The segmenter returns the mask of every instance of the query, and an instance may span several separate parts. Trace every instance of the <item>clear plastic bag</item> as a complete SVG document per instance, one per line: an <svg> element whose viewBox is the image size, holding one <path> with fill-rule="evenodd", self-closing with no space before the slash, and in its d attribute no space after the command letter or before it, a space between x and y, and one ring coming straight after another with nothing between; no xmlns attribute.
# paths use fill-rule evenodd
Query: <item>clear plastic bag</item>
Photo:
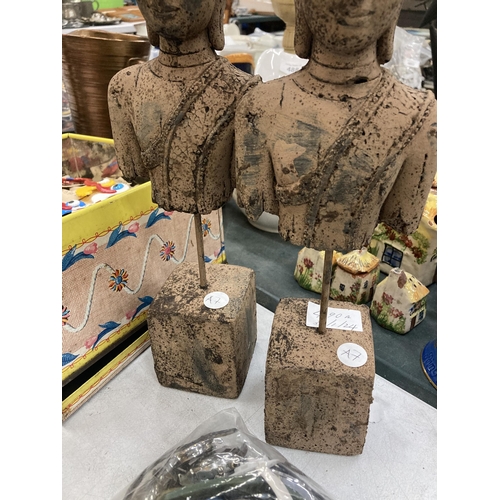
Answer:
<svg viewBox="0 0 500 500"><path fill-rule="evenodd" d="M387 69L392 73L403 83L411 87L418 89L422 89L422 83L424 79L421 68L431 57L431 52L423 37L414 35L399 27L396 27L394 42L393 56L389 62L383 65Z"/></svg>
<svg viewBox="0 0 500 500"><path fill-rule="evenodd" d="M278 452L272 447L250 434L236 409L232 408L218 413L197 428L175 448L168 451L148 467L126 488L116 496L112 500L330 500L333 499L309 478L291 464Z"/></svg>

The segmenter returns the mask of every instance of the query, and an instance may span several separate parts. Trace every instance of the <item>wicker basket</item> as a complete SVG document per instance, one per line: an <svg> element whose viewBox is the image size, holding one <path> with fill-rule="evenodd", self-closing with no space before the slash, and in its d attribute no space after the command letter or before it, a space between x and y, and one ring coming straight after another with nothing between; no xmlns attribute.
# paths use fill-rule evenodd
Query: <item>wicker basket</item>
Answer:
<svg viewBox="0 0 500 500"><path fill-rule="evenodd" d="M147 38L131 34L115 33L98 30L87 30L83 29L62 35L62 46L63 78L68 96L75 133L108 138L112 138L111 126L107 101L107 91L110 80L116 73L128 66L148 60L151 46Z"/></svg>

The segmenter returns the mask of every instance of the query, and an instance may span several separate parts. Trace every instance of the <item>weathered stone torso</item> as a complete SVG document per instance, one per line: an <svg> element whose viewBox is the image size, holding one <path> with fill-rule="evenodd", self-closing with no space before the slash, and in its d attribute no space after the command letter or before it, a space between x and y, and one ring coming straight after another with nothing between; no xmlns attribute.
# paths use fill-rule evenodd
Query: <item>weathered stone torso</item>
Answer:
<svg viewBox="0 0 500 500"><path fill-rule="evenodd" d="M417 227L435 172L435 157L429 158L428 150L435 150L435 100L427 92L414 90L403 85L385 71L377 82L352 86L334 99L302 84L300 73L262 84L247 94L238 107L236 118L236 159L238 195L249 216L257 219L264 210L280 216L279 228L281 236L295 244L320 249L333 249L345 252L367 245L378 221L382 220L405 231Z"/></svg>
<svg viewBox="0 0 500 500"><path fill-rule="evenodd" d="M255 84L258 80L232 66L225 58L218 58L208 64L195 68L166 69L156 60L121 71L110 83L110 97L122 115L122 122L127 120L131 127L120 129L117 125L113 131L114 139L120 142L121 147L117 148L118 161L123 172L127 177L147 176L151 179L153 200L163 209L191 213L209 213L223 205L231 195L234 185L231 169L234 130L233 121L236 104L247 88ZM136 143L135 148L130 145Z"/></svg>

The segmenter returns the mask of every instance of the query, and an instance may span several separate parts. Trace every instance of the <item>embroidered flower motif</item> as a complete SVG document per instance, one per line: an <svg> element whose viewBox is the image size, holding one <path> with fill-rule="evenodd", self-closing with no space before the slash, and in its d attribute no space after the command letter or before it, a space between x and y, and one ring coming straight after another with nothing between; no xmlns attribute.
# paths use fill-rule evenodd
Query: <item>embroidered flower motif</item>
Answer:
<svg viewBox="0 0 500 500"><path fill-rule="evenodd" d="M76 251L76 244L67 252L67 254L63 256L62 263L62 270L63 272L73 265L77 262L83 259L94 259L94 255L88 254L83 251L79 253L75 253Z"/></svg>
<svg viewBox="0 0 500 500"><path fill-rule="evenodd" d="M70 310L66 308L63 304L62 306L62 326L64 326L68 323L70 314Z"/></svg>
<svg viewBox="0 0 500 500"><path fill-rule="evenodd" d="M89 349L93 346L97 339L97 335L91 337L85 341L85 345L86 349Z"/></svg>
<svg viewBox="0 0 500 500"><path fill-rule="evenodd" d="M116 244L123 239L127 237L132 237L136 238L138 236L133 232L128 230L122 230L122 223L120 222L118 226L114 229L109 238L107 243L106 248L109 248Z"/></svg>
<svg viewBox="0 0 500 500"><path fill-rule="evenodd" d="M135 222L129 226L128 231L130 233L137 233L139 229L139 223Z"/></svg>
<svg viewBox="0 0 500 500"><path fill-rule="evenodd" d="M128 281L128 273L123 269L117 269L112 274L109 279L109 287L111 290L119 292L124 288Z"/></svg>
<svg viewBox="0 0 500 500"><path fill-rule="evenodd" d="M205 219L205 217L202 221L202 227L203 235L204 237L208 235L211 228L211 222L209 219Z"/></svg>
<svg viewBox="0 0 500 500"><path fill-rule="evenodd" d="M162 260L167 261L168 261L174 256L175 252L175 246L174 242L170 241L166 241L163 245L160 251L160 256Z"/></svg>
<svg viewBox="0 0 500 500"><path fill-rule="evenodd" d="M98 247L97 243L94 242L85 247L85 248L83 251L84 254L88 255L92 255L96 254Z"/></svg>

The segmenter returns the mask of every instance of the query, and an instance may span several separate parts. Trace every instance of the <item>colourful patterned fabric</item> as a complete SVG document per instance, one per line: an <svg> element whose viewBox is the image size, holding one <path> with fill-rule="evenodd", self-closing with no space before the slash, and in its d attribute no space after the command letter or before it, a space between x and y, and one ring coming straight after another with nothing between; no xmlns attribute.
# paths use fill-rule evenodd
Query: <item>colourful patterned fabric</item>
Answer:
<svg viewBox="0 0 500 500"><path fill-rule="evenodd" d="M163 211L151 202L151 191L150 182L63 218L62 287L62 361L63 381L76 371L85 367L106 348L119 341L133 328L145 320L147 311L153 299L169 275L178 264L185 261L197 261L193 216L189 214ZM222 210L217 210L203 218L202 227L204 238L205 262L225 262L222 223Z"/></svg>

